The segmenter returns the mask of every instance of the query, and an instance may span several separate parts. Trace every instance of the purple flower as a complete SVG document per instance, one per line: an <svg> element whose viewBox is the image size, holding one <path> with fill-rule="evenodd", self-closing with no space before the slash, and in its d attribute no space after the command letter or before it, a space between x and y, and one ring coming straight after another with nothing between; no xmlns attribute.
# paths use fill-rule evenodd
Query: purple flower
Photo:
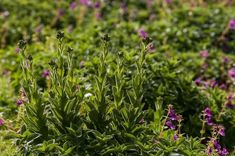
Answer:
<svg viewBox="0 0 235 156"><path fill-rule="evenodd" d="M204 51L200 51L200 53L199 53L202 58L206 58L210 55L209 54L207 50L202 50Z"/></svg>
<svg viewBox="0 0 235 156"><path fill-rule="evenodd" d="M207 124L210 126L214 125L213 124L211 117L207 117L206 120Z"/></svg>
<svg viewBox="0 0 235 156"><path fill-rule="evenodd" d="M20 52L20 48L18 47L16 47L15 50L16 53L19 53Z"/></svg>
<svg viewBox="0 0 235 156"><path fill-rule="evenodd" d="M74 10L77 6L77 4L75 0L74 2L70 3L69 9L70 8L72 10Z"/></svg>
<svg viewBox="0 0 235 156"><path fill-rule="evenodd" d="M212 147L208 147L207 150L207 152L206 152L208 156L210 156L211 155L213 150L212 151Z"/></svg>
<svg viewBox="0 0 235 156"><path fill-rule="evenodd" d="M40 33L42 30L44 26L42 25L44 24L40 24L40 25L36 27L35 32Z"/></svg>
<svg viewBox="0 0 235 156"><path fill-rule="evenodd" d="M222 136L225 136L225 131L223 127L220 128L218 133Z"/></svg>
<svg viewBox="0 0 235 156"><path fill-rule="evenodd" d="M225 57L223 59L223 63L227 63L231 60L229 58Z"/></svg>
<svg viewBox="0 0 235 156"><path fill-rule="evenodd" d="M216 80L211 80L210 84L211 86L211 88L216 88L214 87L218 86L218 84Z"/></svg>
<svg viewBox="0 0 235 156"><path fill-rule="evenodd" d="M221 84L220 87L220 89L224 90L228 89L227 88L226 84Z"/></svg>
<svg viewBox="0 0 235 156"><path fill-rule="evenodd" d="M142 28L138 30L139 35L142 39L146 39L148 36L148 35L144 30L143 28Z"/></svg>
<svg viewBox="0 0 235 156"><path fill-rule="evenodd" d="M169 113L168 113L170 120L174 121L177 120L178 120L178 118L176 114L175 115L174 111L172 107L169 108Z"/></svg>
<svg viewBox="0 0 235 156"><path fill-rule="evenodd" d="M212 113L209 107L207 107L204 111L204 115L206 123L210 126L214 125L213 124L212 119Z"/></svg>
<svg viewBox="0 0 235 156"><path fill-rule="evenodd" d="M153 2L153 0L147 0L146 3L148 7L151 7Z"/></svg>
<svg viewBox="0 0 235 156"><path fill-rule="evenodd" d="M176 135L175 133L173 137L173 138L175 142L178 138L177 133Z"/></svg>
<svg viewBox="0 0 235 156"><path fill-rule="evenodd" d="M153 43L149 43L151 44L148 44L147 48L149 52L153 52L155 49Z"/></svg>
<svg viewBox="0 0 235 156"><path fill-rule="evenodd" d="M214 140L213 142L214 148L218 151L220 151L221 147L221 146L217 140Z"/></svg>
<svg viewBox="0 0 235 156"><path fill-rule="evenodd" d="M102 14L99 12L98 11L95 15L97 20L103 19L102 18Z"/></svg>
<svg viewBox="0 0 235 156"><path fill-rule="evenodd" d="M233 30L235 29L235 19L231 19L229 22L229 28Z"/></svg>
<svg viewBox="0 0 235 156"><path fill-rule="evenodd" d="M144 124L145 122L144 118L142 118L139 122L140 124Z"/></svg>
<svg viewBox="0 0 235 156"><path fill-rule="evenodd" d="M227 101L229 102L226 102L225 106L228 108L233 109L235 109L235 105L233 105L231 101Z"/></svg>
<svg viewBox="0 0 235 156"><path fill-rule="evenodd" d="M208 64L206 63L205 62L202 66L203 69L207 69L208 68Z"/></svg>
<svg viewBox="0 0 235 156"><path fill-rule="evenodd" d="M205 116L210 117L212 117L212 113L210 108L208 107L206 107L204 111L205 115Z"/></svg>
<svg viewBox="0 0 235 156"><path fill-rule="evenodd" d="M176 128L174 124L173 124L171 120L167 120L166 122L166 126L171 129L174 130Z"/></svg>
<svg viewBox="0 0 235 156"><path fill-rule="evenodd" d="M166 0L164 1L168 4L172 3L172 0Z"/></svg>
<svg viewBox="0 0 235 156"><path fill-rule="evenodd" d="M22 105L23 104L23 100L22 99L18 99L16 103L18 106Z"/></svg>
<svg viewBox="0 0 235 156"><path fill-rule="evenodd" d="M194 82L195 82L195 84L199 86L202 82L202 79L201 78L197 78Z"/></svg>
<svg viewBox="0 0 235 156"><path fill-rule="evenodd" d="M63 9L59 9L58 12L58 16L61 17L65 14L65 10Z"/></svg>
<svg viewBox="0 0 235 156"><path fill-rule="evenodd" d="M1 117L0 119L0 126L2 126L6 123L5 122Z"/></svg>
<svg viewBox="0 0 235 156"><path fill-rule="evenodd" d="M96 2L94 5L94 6L96 9L100 8L100 2Z"/></svg>
<svg viewBox="0 0 235 156"><path fill-rule="evenodd" d="M42 77L46 78L47 77L50 75L50 71L48 70L44 70L42 74Z"/></svg>
<svg viewBox="0 0 235 156"><path fill-rule="evenodd" d="M233 68L228 71L228 75L232 78L235 78L235 69Z"/></svg>
<svg viewBox="0 0 235 156"><path fill-rule="evenodd" d="M229 154L229 153L226 148L223 148L223 150L221 150L218 152L219 156L225 156Z"/></svg>
<svg viewBox="0 0 235 156"><path fill-rule="evenodd" d="M80 0L80 3L83 5L90 7L92 4L93 3L89 0Z"/></svg>

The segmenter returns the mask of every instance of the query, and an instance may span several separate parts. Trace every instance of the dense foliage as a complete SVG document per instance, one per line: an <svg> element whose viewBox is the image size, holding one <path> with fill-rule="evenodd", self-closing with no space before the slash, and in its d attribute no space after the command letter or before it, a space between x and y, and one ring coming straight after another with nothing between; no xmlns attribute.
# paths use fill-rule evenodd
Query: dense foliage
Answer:
<svg viewBox="0 0 235 156"><path fill-rule="evenodd" d="M213 1L143 0L124 0L120 1L108 0L77 0L71 1L57 0L53 1L41 0L0 0L0 7L0 61L2 75L0 79L0 140L0 155L65 155L152 155L216 155L223 156L235 154L235 106L234 101L235 63L235 5L233 1Z"/></svg>

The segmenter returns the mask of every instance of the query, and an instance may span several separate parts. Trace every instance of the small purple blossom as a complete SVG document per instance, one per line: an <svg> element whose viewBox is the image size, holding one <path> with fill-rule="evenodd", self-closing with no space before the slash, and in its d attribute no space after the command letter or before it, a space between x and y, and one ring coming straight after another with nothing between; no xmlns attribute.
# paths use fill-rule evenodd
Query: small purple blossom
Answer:
<svg viewBox="0 0 235 156"><path fill-rule="evenodd" d="M102 18L102 14L99 12L98 11L95 15L97 20L103 19Z"/></svg>
<svg viewBox="0 0 235 156"><path fill-rule="evenodd" d="M206 58L210 55L209 54L207 50L202 50L204 51L200 51L200 53L199 53L202 58Z"/></svg>
<svg viewBox="0 0 235 156"><path fill-rule="evenodd" d="M148 7L151 7L153 2L153 0L146 0L146 3Z"/></svg>
<svg viewBox="0 0 235 156"><path fill-rule="evenodd" d="M100 2L96 2L94 5L94 9L95 7L96 9L100 8Z"/></svg>
<svg viewBox="0 0 235 156"><path fill-rule="evenodd" d="M222 136L225 136L225 129L222 127L220 128L218 133Z"/></svg>
<svg viewBox="0 0 235 156"><path fill-rule="evenodd" d="M229 70L228 73L229 77L234 78L235 78L235 69L233 68Z"/></svg>
<svg viewBox="0 0 235 156"><path fill-rule="evenodd" d="M58 12L58 16L61 17L65 14L65 10L63 9L59 9Z"/></svg>
<svg viewBox="0 0 235 156"><path fill-rule="evenodd" d="M208 64L206 63L205 62L202 66L203 69L207 69L208 68Z"/></svg>
<svg viewBox="0 0 235 156"><path fill-rule="evenodd" d="M144 118L142 118L139 122L140 124L144 124L145 122Z"/></svg>
<svg viewBox="0 0 235 156"><path fill-rule="evenodd" d="M18 46L15 48L15 52L18 53L20 52L20 48Z"/></svg>
<svg viewBox="0 0 235 156"><path fill-rule="evenodd" d="M227 88L226 84L221 84L220 87L220 89L224 90L228 89Z"/></svg>
<svg viewBox="0 0 235 156"><path fill-rule="evenodd" d="M194 82L195 82L195 84L199 86L202 82L202 79L201 78L197 78Z"/></svg>
<svg viewBox="0 0 235 156"><path fill-rule="evenodd" d="M219 156L225 156L229 154L228 150L225 148L224 148L218 152Z"/></svg>
<svg viewBox="0 0 235 156"><path fill-rule="evenodd" d="M235 105L233 105L231 101L227 101L225 105L226 107L231 109L235 109Z"/></svg>
<svg viewBox="0 0 235 156"><path fill-rule="evenodd" d="M172 3L172 0L166 0L164 1L168 4Z"/></svg>
<svg viewBox="0 0 235 156"><path fill-rule="evenodd" d="M44 25L43 27L43 24L40 24L40 25L36 27L35 31L36 33L40 33L43 29Z"/></svg>
<svg viewBox="0 0 235 156"><path fill-rule="evenodd" d="M48 70L44 70L42 74L42 77L46 78L47 77L50 75L50 71Z"/></svg>
<svg viewBox="0 0 235 156"><path fill-rule="evenodd" d="M227 63L231 60L229 58L225 57L223 59L223 63Z"/></svg>
<svg viewBox="0 0 235 156"><path fill-rule="evenodd" d="M204 111L205 115L205 116L210 117L212 117L212 113L210 108L208 107L206 107Z"/></svg>
<svg viewBox="0 0 235 156"><path fill-rule="evenodd" d="M172 107L169 107L168 114L168 115L171 121L172 120L173 121L178 120L178 118L176 114L175 115L174 111Z"/></svg>
<svg viewBox="0 0 235 156"><path fill-rule="evenodd" d="M210 156L211 155L213 150L212 147L208 147L206 152L208 156Z"/></svg>
<svg viewBox="0 0 235 156"><path fill-rule="evenodd" d="M92 6L92 2L89 0L80 0L80 2L81 4L89 7Z"/></svg>
<svg viewBox="0 0 235 156"><path fill-rule="evenodd" d="M176 135L175 133L173 137L173 138L175 142L178 138L177 133Z"/></svg>
<svg viewBox="0 0 235 156"><path fill-rule="evenodd" d="M69 7L72 11L73 10L77 7L77 5L76 1L73 1L72 4L71 2Z"/></svg>
<svg viewBox="0 0 235 156"><path fill-rule="evenodd" d="M221 146L217 140L214 140L213 142L214 148L218 151L220 151L221 147Z"/></svg>
<svg viewBox="0 0 235 156"><path fill-rule="evenodd" d="M16 103L19 107L20 106L23 104L23 100L22 99L18 99Z"/></svg>
<svg viewBox="0 0 235 156"><path fill-rule="evenodd" d="M216 88L214 87L218 86L218 84L216 80L211 80L210 83L211 88Z"/></svg>
<svg viewBox="0 0 235 156"><path fill-rule="evenodd" d="M204 109L204 115L206 123L210 126L214 125L213 124L212 119L212 113L209 107L208 107Z"/></svg>
<svg viewBox="0 0 235 156"><path fill-rule="evenodd" d="M233 30L235 29L235 19L231 19L229 22L229 27L232 31Z"/></svg>
<svg viewBox="0 0 235 156"><path fill-rule="evenodd" d="M171 120L167 120L166 122L166 126L171 129L174 130L176 128L174 124L173 124Z"/></svg>
<svg viewBox="0 0 235 156"><path fill-rule="evenodd" d="M5 122L1 117L0 119L0 126L2 126L6 123Z"/></svg>
<svg viewBox="0 0 235 156"><path fill-rule="evenodd" d="M139 36L143 39L145 39L149 36L148 35L143 28L139 29L138 32Z"/></svg>

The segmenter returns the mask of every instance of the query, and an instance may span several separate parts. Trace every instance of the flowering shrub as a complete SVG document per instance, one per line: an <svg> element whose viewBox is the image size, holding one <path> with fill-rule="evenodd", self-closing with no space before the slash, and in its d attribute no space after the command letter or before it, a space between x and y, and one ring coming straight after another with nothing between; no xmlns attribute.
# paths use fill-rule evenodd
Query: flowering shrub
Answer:
<svg viewBox="0 0 235 156"><path fill-rule="evenodd" d="M17 152L21 155L186 155L217 155L221 156L234 155L235 118L234 89L235 79L234 54L234 2L225 0L219 1L211 1L141 0L118 1L100 0L40 1L0 0L0 30L1 34L0 43L0 87L0 150L2 155L13 155Z"/></svg>

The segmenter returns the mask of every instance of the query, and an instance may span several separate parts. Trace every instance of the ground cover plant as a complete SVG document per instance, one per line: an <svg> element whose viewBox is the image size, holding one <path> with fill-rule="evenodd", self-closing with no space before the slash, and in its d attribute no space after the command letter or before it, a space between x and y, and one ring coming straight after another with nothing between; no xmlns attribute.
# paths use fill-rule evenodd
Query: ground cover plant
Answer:
<svg viewBox="0 0 235 156"><path fill-rule="evenodd" d="M210 1L202 0L195 1L177 0L123 0L119 1L109 0L56 0L52 1L42 0L0 0L0 71L1 75L0 80L0 155L6 156L17 155L33 156L54 155L72 156L89 155L147 155L226 156L235 154L235 106L234 101L235 63L235 2L231 0Z"/></svg>

